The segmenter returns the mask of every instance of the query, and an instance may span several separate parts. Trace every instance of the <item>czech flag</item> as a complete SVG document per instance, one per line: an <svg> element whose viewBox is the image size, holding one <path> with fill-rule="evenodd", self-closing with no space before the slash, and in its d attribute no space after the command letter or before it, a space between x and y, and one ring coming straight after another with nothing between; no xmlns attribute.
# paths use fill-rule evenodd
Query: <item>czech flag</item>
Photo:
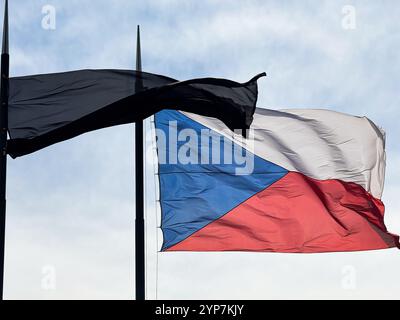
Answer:
<svg viewBox="0 0 400 320"><path fill-rule="evenodd" d="M385 135L375 124L365 117L356 117L332 111L307 109L279 110L256 109L254 120L247 139L242 138L241 134L232 132L219 120L193 114L171 110L164 110L155 115L159 164L160 193L163 239L162 251L247 251L307 253L370 250L399 247L399 237L388 232L384 223L384 204L380 201L384 185L385 163Z"/></svg>

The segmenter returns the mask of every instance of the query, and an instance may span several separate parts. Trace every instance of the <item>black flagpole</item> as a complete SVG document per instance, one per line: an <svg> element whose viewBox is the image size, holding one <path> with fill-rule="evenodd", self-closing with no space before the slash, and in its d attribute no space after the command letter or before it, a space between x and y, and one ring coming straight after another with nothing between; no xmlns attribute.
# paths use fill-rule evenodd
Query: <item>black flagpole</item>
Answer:
<svg viewBox="0 0 400 320"><path fill-rule="evenodd" d="M144 161L143 157L144 153L143 151L144 145L143 121L137 121L135 125L135 166L136 176L135 180L136 196L136 209L135 232L135 241L136 291L136 300L145 300L145 243L144 220ZM140 25L137 28L137 36L136 71L142 71L141 51L140 34ZM143 90L143 83L140 75L138 75L136 79L136 92Z"/></svg>
<svg viewBox="0 0 400 320"><path fill-rule="evenodd" d="M8 0L5 0L5 6L2 47L1 62L1 94L0 117L0 299L3 300L4 269L5 247L5 236L6 214L6 183L7 161L7 152L6 147L7 141L8 119L8 107L9 85L9 50L8 27Z"/></svg>

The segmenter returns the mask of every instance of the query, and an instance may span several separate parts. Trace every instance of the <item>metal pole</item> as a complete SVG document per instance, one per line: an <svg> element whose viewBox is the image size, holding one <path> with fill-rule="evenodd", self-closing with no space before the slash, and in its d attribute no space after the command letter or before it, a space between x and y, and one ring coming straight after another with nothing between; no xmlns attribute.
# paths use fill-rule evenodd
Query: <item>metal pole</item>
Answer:
<svg viewBox="0 0 400 320"><path fill-rule="evenodd" d="M0 299L3 300L4 269L5 247L5 236L6 214L6 183L7 161L7 141L8 119L8 108L9 86L9 50L8 27L8 0L5 0L5 6L2 47L1 62L1 84L0 127Z"/></svg>
<svg viewBox="0 0 400 320"><path fill-rule="evenodd" d="M136 177L135 181L136 191L136 209L135 232L135 243L136 287L136 300L145 300L145 243L144 220L144 164L143 153L144 145L143 122L142 120L135 123L135 163ZM140 25L137 28L137 46L136 67L136 71L142 71L141 53L140 34ZM143 90L143 83L140 75L137 75L136 82L136 92Z"/></svg>

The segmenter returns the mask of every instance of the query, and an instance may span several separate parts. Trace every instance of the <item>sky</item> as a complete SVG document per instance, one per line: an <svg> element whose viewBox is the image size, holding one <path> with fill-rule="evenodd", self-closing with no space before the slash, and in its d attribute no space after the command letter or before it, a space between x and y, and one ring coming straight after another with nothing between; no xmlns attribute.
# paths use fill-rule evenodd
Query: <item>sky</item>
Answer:
<svg viewBox="0 0 400 320"><path fill-rule="evenodd" d="M386 224L392 233L400 233L400 150L396 139L400 134L398 119L400 112L398 85L400 78L400 62L398 58L400 47L400 3L396 0L355 0L351 1L295 0L228 1L160 0L139 1L119 0L38 0L32 1L10 0L10 71L12 76L56 72L89 68L97 69L108 68L133 69L135 64L135 47L136 25L141 24L143 65L145 71L161 74L182 80L206 76L221 77L244 82L264 70L269 76L259 81L259 107L274 109L293 108L325 108L368 117L387 132L387 163L386 182L383 200L386 205ZM134 299L134 125L126 125L89 133L8 163L5 299ZM159 214L155 202L154 173L149 159L146 174L147 202L147 298L154 299L386 299L400 298L400 252L396 249L366 252L301 255L295 254L251 253L156 253L160 235L156 228ZM55 25L49 24L48 13L55 12Z"/></svg>

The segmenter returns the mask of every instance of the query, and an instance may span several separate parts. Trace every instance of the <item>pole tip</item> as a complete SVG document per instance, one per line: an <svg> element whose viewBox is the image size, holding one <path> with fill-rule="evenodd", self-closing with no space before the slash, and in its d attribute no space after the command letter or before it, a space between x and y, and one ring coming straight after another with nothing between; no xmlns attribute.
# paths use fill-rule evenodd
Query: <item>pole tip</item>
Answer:
<svg viewBox="0 0 400 320"><path fill-rule="evenodd" d="M137 28L137 37L136 60L136 71L142 71L142 66L141 49L140 31L140 25L138 25Z"/></svg>
<svg viewBox="0 0 400 320"><path fill-rule="evenodd" d="M8 54L9 52L9 35L8 16L8 0L5 0L4 18L3 29L2 49L2 51L3 54Z"/></svg>

